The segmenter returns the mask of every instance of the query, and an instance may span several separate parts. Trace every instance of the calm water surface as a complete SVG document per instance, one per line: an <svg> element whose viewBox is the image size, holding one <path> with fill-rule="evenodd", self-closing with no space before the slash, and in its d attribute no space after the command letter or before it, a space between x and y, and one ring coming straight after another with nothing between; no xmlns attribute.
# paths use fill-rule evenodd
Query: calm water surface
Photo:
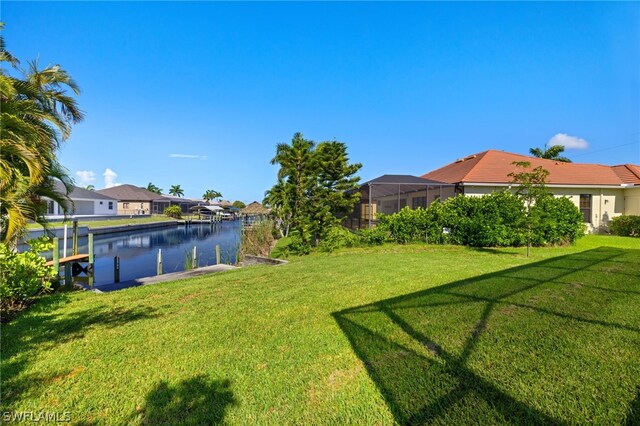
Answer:
<svg viewBox="0 0 640 426"><path fill-rule="evenodd" d="M125 281L133 279L156 275L158 250L162 248L163 273L184 271L187 257L191 255L193 247L197 247L198 266L216 265L215 246L221 245L221 262L233 264L240 246L241 225L240 221L230 221L213 225L207 224L182 225L166 228L126 232L94 236L95 272L95 285L98 289L102 285L114 283L114 256L120 256L120 280ZM79 253L88 253L87 237L78 239ZM69 237L67 255L71 254L71 239ZM62 247L59 254L62 258Z"/></svg>

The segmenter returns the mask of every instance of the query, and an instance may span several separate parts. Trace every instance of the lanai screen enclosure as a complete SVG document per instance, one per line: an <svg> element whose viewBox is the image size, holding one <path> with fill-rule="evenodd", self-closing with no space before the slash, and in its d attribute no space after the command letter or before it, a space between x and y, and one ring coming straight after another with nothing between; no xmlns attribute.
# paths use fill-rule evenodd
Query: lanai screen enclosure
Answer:
<svg viewBox="0 0 640 426"><path fill-rule="evenodd" d="M443 200L456 194L455 185L408 175L383 175L360 185L359 191L361 196L360 201L355 207L353 212L345 221L345 225L350 228L355 229L371 227L377 223L376 215L380 213L387 214L393 214L407 206L413 209L420 207L426 207L436 200Z"/></svg>

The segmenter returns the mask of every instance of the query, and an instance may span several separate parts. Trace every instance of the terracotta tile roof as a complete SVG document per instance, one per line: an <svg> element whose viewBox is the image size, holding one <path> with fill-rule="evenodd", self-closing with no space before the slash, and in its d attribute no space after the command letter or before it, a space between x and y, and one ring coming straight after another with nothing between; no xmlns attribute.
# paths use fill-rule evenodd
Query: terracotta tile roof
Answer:
<svg viewBox="0 0 640 426"><path fill-rule="evenodd" d="M99 190L95 192L111 197L115 198L121 201L132 201L136 202L153 201L171 201L166 198L158 194L136 186L128 184L124 184L122 185L116 186Z"/></svg>
<svg viewBox="0 0 640 426"><path fill-rule="evenodd" d="M640 185L640 166L631 164L621 165L611 167L618 176L619 176L623 183Z"/></svg>
<svg viewBox="0 0 640 426"><path fill-rule="evenodd" d="M547 184L564 185L593 185L618 186L622 184L640 184L640 167L636 165L610 166L594 164L574 163L567 163L493 150L488 150L456 161L422 176L422 178L436 180L451 183L509 183L512 179L507 175L517 170L513 162L529 161L533 168L541 166L550 172Z"/></svg>

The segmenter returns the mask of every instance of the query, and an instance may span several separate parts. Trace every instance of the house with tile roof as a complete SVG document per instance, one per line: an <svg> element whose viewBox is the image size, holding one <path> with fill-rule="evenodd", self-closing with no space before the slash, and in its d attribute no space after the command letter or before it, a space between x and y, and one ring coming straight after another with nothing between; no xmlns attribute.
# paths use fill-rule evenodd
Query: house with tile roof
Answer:
<svg viewBox="0 0 640 426"><path fill-rule="evenodd" d="M81 216L110 215L117 215L117 199L101 194L96 191L90 190L75 186L73 186L68 196L71 202L69 214L75 217ZM65 213L61 206L55 201L44 197L43 199L47 205L47 214L44 216L49 219L54 219L63 217ZM54 181L56 191L60 193L65 193L66 189L60 181Z"/></svg>
<svg viewBox="0 0 640 426"><path fill-rule="evenodd" d="M624 215L640 215L640 166L631 164L613 166L579 163L568 163L494 150L489 150L465 157L423 175L421 178L453 184L446 197L462 194L472 196L479 196L495 191L509 189L513 186L512 179L509 174L518 170L514 162L528 161L532 168L540 166L549 171L547 187L555 196L565 196L572 200L583 214L585 222L591 230L606 228L613 217Z"/></svg>

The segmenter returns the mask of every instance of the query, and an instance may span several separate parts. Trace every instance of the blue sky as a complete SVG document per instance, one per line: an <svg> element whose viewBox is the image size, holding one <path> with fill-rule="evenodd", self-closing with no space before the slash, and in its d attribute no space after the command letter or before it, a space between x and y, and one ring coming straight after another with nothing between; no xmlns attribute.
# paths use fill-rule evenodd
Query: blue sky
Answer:
<svg viewBox="0 0 640 426"><path fill-rule="evenodd" d="M613 164L640 162L640 3L320 3L112 2L24 3L4 1L1 10L8 49L24 62L39 56L41 64L60 64L72 74L84 91L78 100L86 115L61 152L61 161L82 184L77 172L93 173L96 188L105 187L104 170L111 170L110 183L155 184L165 189L180 183L187 196L198 197L207 189L219 190L229 200L258 201L275 180L277 168L269 164L278 142L288 142L295 131L317 141L336 139L347 143L351 160L362 163L362 181L387 173L420 175L469 154L494 149L526 154L531 146L541 147L557 134L563 143L583 147L566 151L574 161Z"/></svg>

